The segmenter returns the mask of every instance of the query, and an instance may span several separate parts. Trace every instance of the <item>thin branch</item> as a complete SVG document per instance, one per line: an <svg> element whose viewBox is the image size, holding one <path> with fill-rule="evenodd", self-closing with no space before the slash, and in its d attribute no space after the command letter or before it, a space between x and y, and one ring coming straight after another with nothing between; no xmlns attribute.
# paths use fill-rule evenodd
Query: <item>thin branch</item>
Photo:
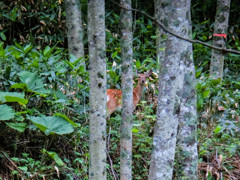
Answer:
<svg viewBox="0 0 240 180"><path fill-rule="evenodd" d="M8 168L12 170L12 171L15 170L16 170L20 173L18 174L23 180L23 176L24 177L22 172L14 162L7 156L5 152L1 151L0 152L5 158L7 160L11 163L12 166L9 166L6 164L4 165L8 166Z"/></svg>
<svg viewBox="0 0 240 180"><path fill-rule="evenodd" d="M142 14L153 21L162 29L169 34L170 34L180 39L187 41L187 42L200 44L211 48L217 50L240 55L240 51L229 49L219 47L211 45L207 43L201 42L203 41L188 39L190 38L185 38L167 29L164 25L154 18L146 13L140 10L131 8L127 8L119 4L112 0L109 1L111 1L118 6L123 9L130 11L138 12L138 13Z"/></svg>

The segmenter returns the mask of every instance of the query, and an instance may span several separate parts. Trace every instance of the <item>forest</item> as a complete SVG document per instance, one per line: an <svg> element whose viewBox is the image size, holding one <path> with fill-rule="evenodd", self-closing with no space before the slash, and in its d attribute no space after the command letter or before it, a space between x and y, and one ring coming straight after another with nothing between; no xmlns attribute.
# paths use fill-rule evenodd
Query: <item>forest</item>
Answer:
<svg viewBox="0 0 240 180"><path fill-rule="evenodd" d="M36 0L0 0L0 156L0 180L26 180L34 179L53 180L57 179L82 180L172 180L195 180L199 179L214 180L240 180L240 174L240 90L240 4L239 0L148 0Z"/></svg>

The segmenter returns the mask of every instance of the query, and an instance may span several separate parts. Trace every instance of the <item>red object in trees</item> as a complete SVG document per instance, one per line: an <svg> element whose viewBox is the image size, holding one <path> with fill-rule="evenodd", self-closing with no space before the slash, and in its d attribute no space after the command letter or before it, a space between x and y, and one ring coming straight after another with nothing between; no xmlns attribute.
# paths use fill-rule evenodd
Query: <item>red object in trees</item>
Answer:
<svg viewBox="0 0 240 180"><path fill-rule="evenodd" d="M226 40L227 34L219 34L215 33L214 35L213 33L213 36L222 37L224 37Z"/></svg>

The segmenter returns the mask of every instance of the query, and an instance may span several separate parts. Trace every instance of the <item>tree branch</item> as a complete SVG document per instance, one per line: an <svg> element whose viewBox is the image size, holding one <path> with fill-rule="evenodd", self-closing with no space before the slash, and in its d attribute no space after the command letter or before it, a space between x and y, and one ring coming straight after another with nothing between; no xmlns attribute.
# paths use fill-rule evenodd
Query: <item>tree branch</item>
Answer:
<svg viewBox="0 0 240 180"><path fill-rule="evenodd" d="M219 47L208 44L198 40L194 40L187 38L182 37L169 30L160 22L151 16L144 12L140 10L131 8L127 8L119 4L112 0L109 1L111 1L118 6L123 9L130 11L138 12L138 13L142 14L153 21L162 29L167 33L172 35L178 38L186 41L192 43L200 44L211 48L217 50L225 52L232 53L240 55L240 51L229 49Z"/></svg>

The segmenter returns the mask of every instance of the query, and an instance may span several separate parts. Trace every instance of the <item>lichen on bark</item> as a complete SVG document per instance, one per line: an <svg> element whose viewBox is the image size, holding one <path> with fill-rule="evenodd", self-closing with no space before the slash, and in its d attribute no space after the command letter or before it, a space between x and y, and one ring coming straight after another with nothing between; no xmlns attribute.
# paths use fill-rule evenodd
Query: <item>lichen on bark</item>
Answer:
<svg viewBox="0 0 240 180"><path fill-rule="evenodd" d="M65 0L66 18L66 23L68 30L68 35L67 33L68 39L68 44L69 54L73 55L77 58L83 57L84 55L84 47L83 38L84 34L82 24L82 20L81 5L80 0ZM84 62L81 64L84 65Z"/></svg>
<svg viewBox="0 0 240 180"><path fill-rule="evenodd" d="M159 94L157 115L157 119L154 130L153 146L154 148L152 154L149 176L149 180L168 179L172 179L173 171L173 165L177 140L177 133L179 137L178 144L183 150L183 152L187 154L189 161L180 165L182 168L184 173L189 173L190 176L196 178L197 162L197 158L196 133L196 105L195 80L195 75L192 56L192 45L187 42L176 38L170 35L168 35L165 45L164 57L161 61L161 67L159 83ZM162 15L161 19L168 19L167 24L170 30L184 37L191 35L190 24L190 0L172 0L161 9L163 1L155 1L156 5L160 5L156 10L162 10L161 15ZM185 176L179 175L176 179L181 179ZM194 169L192 173L188 171L189 168ZM178 160L175 162L183 162ZM190 91L186 88L192 89ZM192 93L187 94L188 91Z"/></svg>
<svg viewBox="0 0 240 180"><path fill-rule="evenodd" d="M120 19L121 41L121 50L122 68L121 66L122 72L122 117L121 128L120 135L121 133L120 148L120 180L132 180L132 124L133 102L133 83L132 85L133 80L132 75L132 59L133 55L132 46L132 12L127 10L121 9ZM123 7L131 8L131 0L121 0L120 2Z"/></svg>
<svg viewBox="0 0 240 180"><path fill-rule="evenodd" d="M104 0L91 0L88 4L88 33L89 53L89 57L90 65L89 63L90 85L90 123L90 151L89 174L89 180L102 180L106 179L106 99L106 74L105 35L105 19L102 17L105 17L105 5Z"/></svg>
<svg viewBox="0 0 240 180"><path fill-rule="evenodd" d="M230 4L231 0L217 0L217 7L215 19L214 28L213 41L213 45L218 47L225 48L226 46L226 44L227 38L221 37L216 36L215 34L227 34L228 25L230 9ZM210 75L211 75L215 78L223 78L224 60L225 56L224 53L218 50L212 49L212 54L210 68Z"/></svg>

